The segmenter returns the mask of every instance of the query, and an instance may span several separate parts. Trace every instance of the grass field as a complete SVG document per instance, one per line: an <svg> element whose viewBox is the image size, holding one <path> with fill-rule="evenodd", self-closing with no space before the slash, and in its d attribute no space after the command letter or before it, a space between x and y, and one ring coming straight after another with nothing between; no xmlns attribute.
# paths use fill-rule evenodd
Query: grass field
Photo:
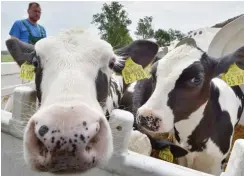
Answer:
<svg viewBox="0 0 244 176"><path fill-rule="evenodd" d="M13 62L13 58L9 55L3 55L2 53L1 58L1 62Z"/></svg>

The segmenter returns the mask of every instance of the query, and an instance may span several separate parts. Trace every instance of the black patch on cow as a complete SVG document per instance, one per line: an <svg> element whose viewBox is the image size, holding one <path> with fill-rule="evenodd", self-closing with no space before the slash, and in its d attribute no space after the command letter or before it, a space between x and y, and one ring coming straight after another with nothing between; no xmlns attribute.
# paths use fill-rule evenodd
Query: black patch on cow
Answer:
<svg viewBox="0 0 244 176"><path fill-rule="evenodd" d="M43 68L41 66L41 60L39 56L37 55L35 51L31 52L29 57L31 58L29 59L28 63L34 65L35 69L34 71L35 73L35 80L36 92L39 103L39 107L41 105L41 101L42 95L41 85L43 74Z"/></svg>
<svg viewBox="0 0 244 176"><path fill-rule="evenodd" d="M226 111L222 111L219 102L219 90L212 82L211 86L210 91L210 98L208 102L204 111L204 115L199 124L188 138L188 144L192 146L193 147L189 150L192 151L204 151L202 150L206 148L206 142L207 142L209 138L217 145L223 154L227 153L229 149L230 143L230 138L233 132L233 128L231 122L229 113Z"/></svg>
<svg viewBox="0 0 244 176"><path fill-rule="evenodd" d="M226 158L222 160L221 163L222 164L226 163L227 158L226 160Z"/></svg>
<svg viewBox="0 0 244 176"><path fill-rule="evenodd" d="M135 116L139 107L140 108L150 97L152 93L152 78L148 78L150 79L145 79L137 81L137 82L134 88L135 90L133 94L132 101L132 112Z"/></svg>
<svg viewBox="0 0 244 176"><path fill-rule="evenodd" d="M215 115L216 116L212 116L212 118L215 117L214 120L214 129L211 138L216 145L219 146L220 149L224 154L228 152L230 144L230 138L233 132L233 128L230 117L229 113L225 111L222 111L219 102L219 91L218 87L213 88L215 89L212 88L211 93L211 97L212 107L214 111Z"/></svg>
<svg viewBox="0 0 244 176"><path fill-rule="evenodd" d="M105 114L108 121L109 121L110 117L109 111L107 110L106 109L106 114Z"/></svg>
<svg viewBox="0 0 244 176"><path fill-rule="evenodd" d="M132 112L132 99L133 93L126 90L123 95L121 99L119 104L120 106L119 108L127 111Z"/></svg>
<svg viewBox="0 0 244 176"><path fill-rule="evenodd" d="M39 101L39 105L41 104L41 100L42 94L41 85L43 74L43 70L39 65L35 70L36 75L35 76L35 82L37 94L37 97Z"/></svg>
<svg viewBox="0 0 244 176"><path fill-rule="evenodd" d="M241 105L238 110L238 114L237 118L238 120L236 124L235 123L235 127L239 122L240 119L243 112L244 102L244 95L240 87L238 86L233 86L230 88L232 88L235 94L241 101Z"/></svg>
<svg viewBox="0 0 244 176"><path fill-rule="evenodd" d="M207 77L201 78L203 79L202 83L198 86L194 87L189 86L189 80L196 77L200 77L205 74L204 73L204 68L201 63L200 61L197 61L192 64L183 70L181 74L177 80L173 89L169 92L167 105L172 109L174 116L174 123L187 119L191 113L195 111L203 104L207 101L209 89L209 83L205 83L204 80ZM194 101L196 102L194 103L190 103Z"/></svg>
<svg viewBox="0 0 244 176"><path fill-rule="evenodd" d="M108 83L108 78L106 74L101 71L101 69L99 69L95 82L96 86L97 95L97 99L101 106L104 107L105 105L106 100L108 95L109 88Z"/></svg>
<svg viewBox="0 0 244 176"><path fill-rule="evenodd" d="M178 143L180 143L180 139L178 130L174 127L174 134L176 139Z"/></svg>

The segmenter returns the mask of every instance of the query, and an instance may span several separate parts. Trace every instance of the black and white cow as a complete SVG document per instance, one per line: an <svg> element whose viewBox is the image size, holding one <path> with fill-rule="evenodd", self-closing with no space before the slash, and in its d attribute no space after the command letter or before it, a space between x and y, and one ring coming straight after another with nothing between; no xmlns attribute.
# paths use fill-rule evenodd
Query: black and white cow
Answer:
<svg viewBox="0 0 244 176"><path fill-rule="evenodd" d="M219 175L221 172L221 166L230 150L232 140L235 127L239 121L243 110L244 100L244 96L239 86L229 87L222 79L218 78L219 74L226 72L230 65L236 62L240 67L244 60L244 46L230 54L220 58L213 58L209 56L198 47L193 39L185 39L179 43L177 47L168 53L164 58L153 64L151 72L152 78L140 81L134 86L133 104L136 120L137 128L144 133L152 137L160 133L174 131L174 137L177 144L189 152L186 156L179 158L180 164L188 167L208 173Z"/></svg>
<svg viewBox="0 0 244 176"><path fill-rule="evenodd" d="M124 67L124 62L129 56L135 62L145 67L152 61L157 53L159 47L155 43L148 41L140 40L132 42L131 44L114 52L112 46L108 43L85 32L75 29L71 29L52 37L48 37L37 42L35 46L23 43L16 39L10 39L6 41L7 48L20 67L26 61L35 66L35 81L38 98L40 102L40 106L36 113L30 118L24 132L24 156L26 163L34 169L41 171L55 172L58 171L71 171L81 172L107 161L110 157L113 151L113 146L111 130L105 115L113 109L117 107L126 86L120 76L112 75L113 72L120 73Z"/></svg>

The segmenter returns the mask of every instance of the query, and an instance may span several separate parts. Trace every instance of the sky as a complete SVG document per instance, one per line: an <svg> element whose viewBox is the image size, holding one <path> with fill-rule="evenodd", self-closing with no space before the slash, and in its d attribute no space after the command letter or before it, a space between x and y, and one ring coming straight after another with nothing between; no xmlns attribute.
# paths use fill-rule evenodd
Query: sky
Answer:
<svg viewBox="0 0 244 176"><path fill-rule="evenodd" d="M176 29L186 33L192 30L204 27L209 27L215 24L244 13L244 1L217 1L213 2L209 1L157 1L122 1L121 3L128 14L128 17L132 20L132 24L128 28L133 39L137 39L134 33L136 29L138 20L146 16L153 16L153 28L156 30L160 28L167 30L170 28ZM44 26L46 28L47 36L54 35L61 30L73 27L81 27L88 30L94 35L98 35L99 31L95 25L91 24L93 14L100 13L103 4L112 2L110 1L76 1L70 2L66 1L51 1L53 2L45 1L39 1L42 9L42 16L38 23ZM27 13L28 1L1 1L1 49L6 50L5 42L9 37L9 31L15 20L27 18Z"/></svg>

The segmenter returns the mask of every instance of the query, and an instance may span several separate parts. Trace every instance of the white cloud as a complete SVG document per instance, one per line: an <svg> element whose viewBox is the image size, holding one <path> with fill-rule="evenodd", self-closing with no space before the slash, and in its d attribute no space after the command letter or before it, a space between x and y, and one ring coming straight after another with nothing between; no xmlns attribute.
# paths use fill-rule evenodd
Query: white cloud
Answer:
<svg viewBox="0 0 244 176"><path fill-rule="evenodd" d="M138 20L145 16L153 16L153 25L155 29L161 28L166 30L170 28L178 29L184 32L187 32L191 30L212 25L243 13L244 6L244 2L225 2L221 1L211 2L207 1L203 2L191 1L186 2L168 1L124 1L120 3L123 4L126 10L129 14L129 18L132 20L132 24L128 27L133 38L136 39L134 34ZM42 9L42 15L39 23L45 27L48 35L53 35L61 29L80 26L86 29L89 29L92 34L97 35L99 32L95 26L91 24L93 14L101 12L102 5L105 1L84 1L76 2L78 1L69 2L67 1L51 2L44 1L40 2ZM29 2L19 2L21 1L9 2L6 1L2 3L1 13L2 17L1 26L1 49L6 49L5 41L9 36L8 34L11 27L15 20L28 17L26 10Z"/></svg>

